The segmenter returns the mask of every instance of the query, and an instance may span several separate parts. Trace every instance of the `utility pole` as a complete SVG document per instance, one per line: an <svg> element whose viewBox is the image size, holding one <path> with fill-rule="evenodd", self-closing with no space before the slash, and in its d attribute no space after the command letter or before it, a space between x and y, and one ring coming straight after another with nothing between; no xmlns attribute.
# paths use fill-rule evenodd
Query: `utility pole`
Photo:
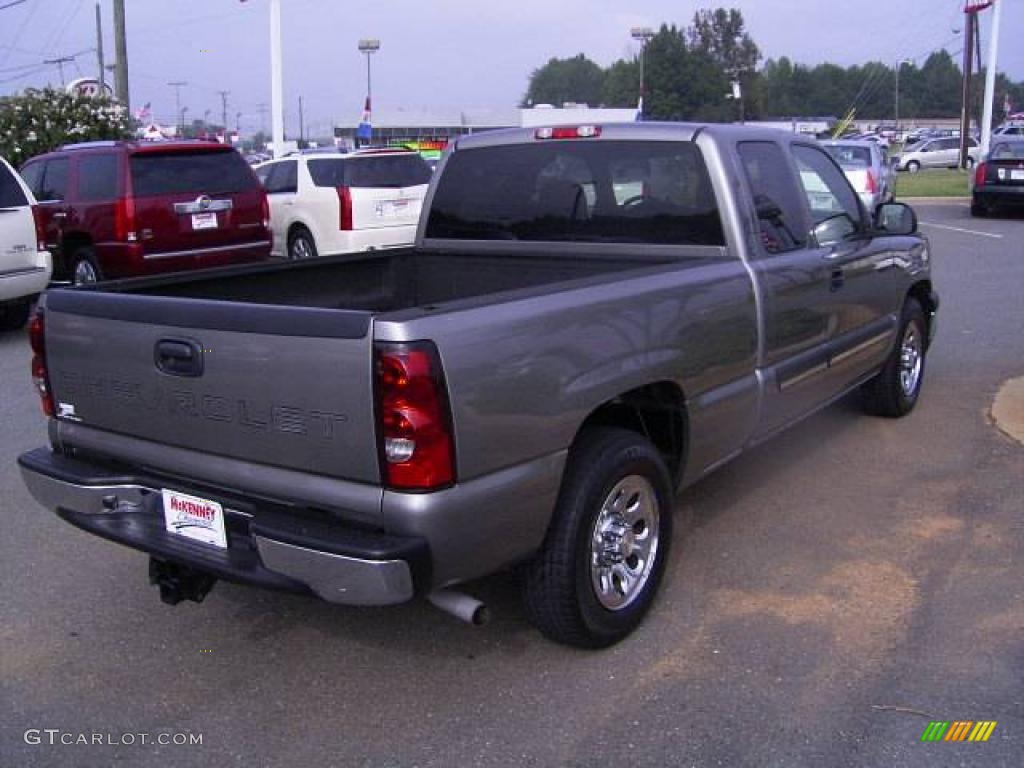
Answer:
<svg viewBox="0 0 1024 768"><path fill-rule="evenodd" d="M222 123L225 141L225 143L228 143L227 138L228 130L228 99L229 91L222 90L217 92L220 94L222 101Z"/></svg>
<svg viewBox="0 0 1024 768"><path fill-rule="evenodd" d="M115 91L117 99L130 114L130 106L127 59L127 52L125 18L125 0L113 0L116 66L115 71Z"/></svg>
<svg viewBox="0 0 1024 768"><path fill-rule="evenodd" d="M964 8L967 24L965 38L962 95L961 129L960 140L959 168L967 168L969 156L968 150L969 146L968 141L970 128L971 108L971 84L975 37L977 33L977 14L992 5L992 0L982 2L968 3Z"/></svg>
<svg viewBox="0 0 1024 768"><path fill-rule="evenodd" d="M298 100L299 116L299 123L300 131L299 136L300 146L304 141L304 124L303 101L303 97L299 96Z"/></svg>
<svg viewBox="0 0 1024 768"><path fill-rule="evenodd" d="M95 9L96 24L98 71L98 78L100 85L100 93L105 96L105 69L101 15L101 5L97 2Z"/></svg>
<svg viewBox="0 0 1024 768"><path fill-rule="evenodd" d="M981 155L987 155L990 147L994 94L997 64L997 53L1002 2L998 0L994 3L994 13L992 21L991 36L985 87L983 114L981 130Z"/></svg>
<svg viewBox="0 0 1024 768"><path fill-rule="evenodd" d="M44 60L43 64L56 64L59 70L62 89L65 85L64 70L63 65L74 61L74 57L70 56L65 56L52 59Z"/></svg>
<svg viewBox="0 0 1024 768"><path fill-rule="evenodd" d="M282 70L281 0L270 0L270 26L271 82L272 153L275 158L281 157L284 153L283 77Z"/></svg>
<svg viewBox="0 0 1024 768"><path fill-rule="evenodd" d="M176 108L175 115L178 120L179 130L183 130L184 126L183 121L183 115L180 104L180 89L188 84L187 81L174 81L166 83L175 89L175 104Z"/></svg>

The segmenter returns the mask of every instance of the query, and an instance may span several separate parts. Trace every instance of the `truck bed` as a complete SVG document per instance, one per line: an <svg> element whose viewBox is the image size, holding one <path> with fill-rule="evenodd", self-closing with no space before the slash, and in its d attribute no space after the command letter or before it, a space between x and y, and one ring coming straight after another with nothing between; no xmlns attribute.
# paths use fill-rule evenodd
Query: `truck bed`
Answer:
<svg viewBox="0 0 1024 768"><path fill-rule="evenodd" d="M383 313L439 304L484 295L551 284L656 265L671 259L586 257L580 256L553 259L549 256L428 252L411 249L401 249L359 257L330 257L308 262L248 266L163 277L157 281L133 281L105 286L101 290L156 296L214 300L294 307L309 307Z"/></svg>

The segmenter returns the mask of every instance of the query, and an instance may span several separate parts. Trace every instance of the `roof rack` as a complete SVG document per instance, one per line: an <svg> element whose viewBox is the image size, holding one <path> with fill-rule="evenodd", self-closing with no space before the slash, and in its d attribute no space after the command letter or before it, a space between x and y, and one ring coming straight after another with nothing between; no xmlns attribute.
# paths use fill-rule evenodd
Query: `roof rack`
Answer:
<svg viewBox="0 0 1024 768"><path fill-rule="evenodd" d="M119 146L125 142L113 140L97 140L99 141L82 142L62 145L60 148L61 151L68 150L76 150L96 148L109 148Z"/></svg>

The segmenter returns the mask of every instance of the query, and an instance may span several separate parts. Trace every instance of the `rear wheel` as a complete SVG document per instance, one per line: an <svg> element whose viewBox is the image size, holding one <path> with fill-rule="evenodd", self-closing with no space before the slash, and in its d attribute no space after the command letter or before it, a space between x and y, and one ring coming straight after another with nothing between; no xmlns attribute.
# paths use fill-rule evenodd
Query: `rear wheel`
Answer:
<svg viewBox="0 0 1024 768"><path fill-rule="evenodd" d="M317 251L314 239L310 232L304 228L296 228L289 237L288 246L288 259L295 260L313 258L317 256Z"/></svg>
<svg viewBox="0 0 1024 768"><path fill-rule="evenodd" d="M862 394L865 410L874 415L894 418L903 416L913 409L918 399L923 380L927 345L927 326L924 312L916 299L908 298L903 307L897 342L881 371L872 379L863 385Z"/></svg>
<svg viewBox="0 0 1024 768"><path fill-rule="evenodd" d="M652 603L664 571L672 533L673 487L662 457L649 441L632 431L600 427L583 433L572 450L552 522L540 553L524 568L524 601L529 618L548 638L566 644L591 648L606 647L624 638L640 623Z"/></svg>
<svg viewBox="0 0 1024 768"><path fill-rule="evenodd" d="M988 215L989 211L988 207L980 203L974 202L971 203L970 212L973 217L984 217Z"/></svg>
<svg viewBox="0 0 1024 768"><path fill-rule="evenodd" d="M973 168L975 164L975 160L971 157L966 158L965 168L969 170Z"/></svg>
<svg viewBox="0 0 1024 768"><path fill-rule="evenodd" d="M79 248L71 257L71 278L74 285L79 285L95 283L102 279L101 274L96 262L95 253L92 248Z"/></svg>
<svg viewBox="0 0 1024 768"><path fill-rule="evenodd" d="M917 173L921 168L921 164L917 161L913 160L908 162L906 166L906 170L911 173Z"/></svg>
<svg viewBox="0 0 1024 768"><path fill-rule="evenodd" d="M27 321L29 314L31 302L28 298L4 303L0 303L0 330L5 331L10 331L19 329L23 327Z"/></svg>

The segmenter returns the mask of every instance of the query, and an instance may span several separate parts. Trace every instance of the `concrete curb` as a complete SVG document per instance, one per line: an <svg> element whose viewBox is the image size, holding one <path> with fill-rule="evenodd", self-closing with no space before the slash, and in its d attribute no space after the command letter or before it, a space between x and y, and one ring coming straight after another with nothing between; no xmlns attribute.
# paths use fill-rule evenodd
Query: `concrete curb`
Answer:
<svg viewBox="0 0 1024 768"><path fill-rule="evenodd" d="M992 419L998 428L1006 434L1020 443L1024 443L1024 376L1007 380L1001 387L994 400L991 410Z"/></svg>
<svg viewBox="0 0 1024 768"><path fill-rule="evenodd" d="M898 197L896 202L904 202L912 205L929 204L941 204L945 205L962 204L970 204L971 197Z"/></svg>

